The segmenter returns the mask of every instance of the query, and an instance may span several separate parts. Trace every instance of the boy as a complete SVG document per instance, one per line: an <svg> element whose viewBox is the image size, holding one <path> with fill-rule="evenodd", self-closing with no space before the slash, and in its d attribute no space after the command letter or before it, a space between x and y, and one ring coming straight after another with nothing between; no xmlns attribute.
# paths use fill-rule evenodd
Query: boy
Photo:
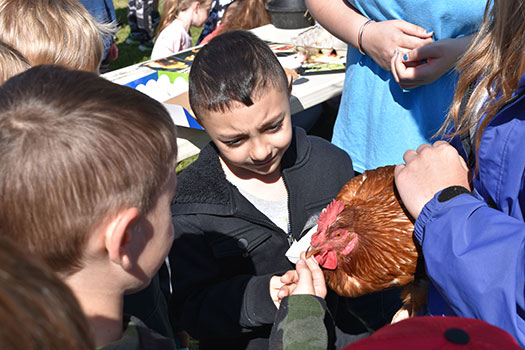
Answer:
<svg viewBox="0 0 525 350"><path fill-rule="evenodd" d="M169 207L176 188L176 131L170 117L162 105L135 90L109 82L93 73L70 70L56 66L38 66L12 78L0 87L0 195L0 230L37 255L41 256L74 292L94 331L96 347L112 344L108 348L139 346L146 349L146 343L154 349L172 349L172 342L148 331L136 318L125 319L122 312L123 294L143 289L155 274L167 255L174 236Z"/></svg>
<svg viewBox="0 0 525 350"><path fill-rule="evenodd" d="M98 23L77 0L29 0L25 1L9 0L0 1L0 39L21 53L31 67L41 64L58 64L69 68L97 72L101 62L104 49L104 36L113 34L114 30L112 25Z"/></svg>
<svg viewBox="0 0 525 350"><path fill-rule="evenodd" d="M353 174L352 162L346 153L320 138L307 136L302 129L291 127L289 99L290 91L286 74L268 45L249 32L233 31L214 38L197 54L190 73L189 92L191 106L199 122L213 141L203 149L195 162L183 171L180 177L181 187L172 205L173 221L177 234L170 256L173 283L172 314L186 331L199 340L200 349L267 349L269 335L276 311L277 292L281 285L279 275L294 267L284 256L291 242L298 239L316 223L315 219Z"/></svg>

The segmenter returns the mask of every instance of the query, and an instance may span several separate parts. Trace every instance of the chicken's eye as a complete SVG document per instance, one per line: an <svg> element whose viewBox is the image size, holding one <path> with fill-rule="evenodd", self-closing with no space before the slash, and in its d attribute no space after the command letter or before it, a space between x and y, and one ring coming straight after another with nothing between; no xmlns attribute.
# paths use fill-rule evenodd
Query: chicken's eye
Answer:
<svg viewBox="0 0 525 350"><path fill-rule="evenodd" d="M335 236L335 238L341 238L342 237L342 233L340 232L338 232Z"/></svg>

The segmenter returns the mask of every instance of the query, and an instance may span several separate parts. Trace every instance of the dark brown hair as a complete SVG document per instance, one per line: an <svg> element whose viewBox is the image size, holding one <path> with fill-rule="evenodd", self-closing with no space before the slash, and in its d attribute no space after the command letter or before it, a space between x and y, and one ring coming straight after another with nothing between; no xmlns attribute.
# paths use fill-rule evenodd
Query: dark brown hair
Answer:
<svg viewBox="0 0 525 350"><path fill-rule="evenodd" d="M201 118L204 111L224 112L232 108L236 102L250 107L258 97L263 94L266 88L273 87L288 92L288 81L283 68L267 44L252 33L242 30L237 30L222 34L214 38L198 52L192 65L189 77L189 96L191 107L197 118Z"/></svg>
<svg viewBox="0 0 525 350"><path fill-rule="evenodd" d="M56 272L71 273L81 266L85 243L90 234L119 210L135 207L145 214L154 205L160 189L175 171L177 147L175 127L168 113L160 103L131 88L115 84L92 73L70 70L56 66L38 66L12 78L0 87L0 200L0 230L42 257Z"/></svg>
<svg viewBox="0 0 525 350"><path fill-rule="evenodd" d="M43 261L37 257L29 255L12 242L4 237L4 232L0 232L0 316L0 348L14 350L46 350L67 349L90 350L95 349L94 339L88 323L78 303L71 290L55 275Z"/></svg>

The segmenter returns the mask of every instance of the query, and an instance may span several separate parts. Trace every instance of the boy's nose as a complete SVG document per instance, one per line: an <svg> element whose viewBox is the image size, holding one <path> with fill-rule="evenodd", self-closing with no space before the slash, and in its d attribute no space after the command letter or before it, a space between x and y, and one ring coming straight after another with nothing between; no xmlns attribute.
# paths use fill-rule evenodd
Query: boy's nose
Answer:
<svg viewBox="0 0 525 350"><path fill-rule="evenodd" d="M252 161L257 162L263 162L268 159L271 155L271 148L269 144L264 142L260 140L255 140L252 142L251 149L251 153L250 155L252 159Z"/></svg>

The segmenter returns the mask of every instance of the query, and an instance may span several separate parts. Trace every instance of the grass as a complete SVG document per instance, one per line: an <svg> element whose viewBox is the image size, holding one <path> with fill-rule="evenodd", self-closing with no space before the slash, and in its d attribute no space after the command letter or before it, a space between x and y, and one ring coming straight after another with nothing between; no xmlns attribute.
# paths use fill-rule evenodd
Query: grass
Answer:
<svg viewBox="0 0 525 350"><path fill-rule="evenodd" d="M110 70L114 70L149 60L151 54L151 50L144 51L140 51L137 44L128 44L125 42L130 32L130 28L128 24L127 15L128 0L113 0L116 12L117 19L119 26L116 36L116 43L119 50L119 57L114 61L110 63ZM189 30L193 40L193 44L195 44L203 28L197 28L193 27ZM160 2L160 8L162 4L162 0Z"/></svg>

